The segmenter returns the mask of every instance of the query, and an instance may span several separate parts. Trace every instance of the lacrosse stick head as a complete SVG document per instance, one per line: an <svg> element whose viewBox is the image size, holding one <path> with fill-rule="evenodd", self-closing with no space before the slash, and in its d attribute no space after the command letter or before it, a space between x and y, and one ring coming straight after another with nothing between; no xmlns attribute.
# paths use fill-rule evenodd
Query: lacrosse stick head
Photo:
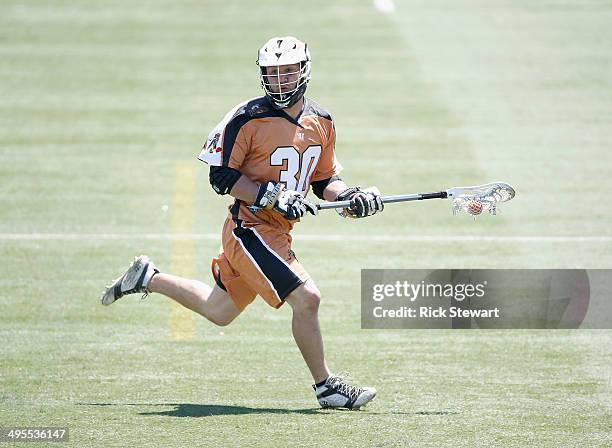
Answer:
<svg viewBox="0 0 612 448"><path fill-rule="evenodd" d="M463 211L471 215L477 215L486 211L493 215L497 214L497 204L511 200L515 195L515 191L513 187L504 182L494 182L481 185L466 187L458 187L447 190L447 197L452 198L453 206L453 214L455 215L461 211Z"/></svg>

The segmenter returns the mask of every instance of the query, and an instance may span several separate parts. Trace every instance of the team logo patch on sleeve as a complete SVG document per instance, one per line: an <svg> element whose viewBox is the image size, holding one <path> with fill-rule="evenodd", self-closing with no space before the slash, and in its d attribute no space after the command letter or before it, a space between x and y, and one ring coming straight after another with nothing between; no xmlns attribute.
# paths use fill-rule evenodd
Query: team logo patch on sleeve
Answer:
<svg viewBox="0 0 612 448"><path fill-rule="evenodd" d="M220 146L219 141L221 138L221 133L216 132L209 137L206 143L202 149L198 158L208 164L214 166L221 166L222 162L222 146Z"/></svg>
<svg viewBox="0 0 612 448"><path fill-rule="evenodd" d="M220 133L216 133L208 142L207 147L209 153L221 152L222 148L218 146L217 146L221 135Z"/></svg>

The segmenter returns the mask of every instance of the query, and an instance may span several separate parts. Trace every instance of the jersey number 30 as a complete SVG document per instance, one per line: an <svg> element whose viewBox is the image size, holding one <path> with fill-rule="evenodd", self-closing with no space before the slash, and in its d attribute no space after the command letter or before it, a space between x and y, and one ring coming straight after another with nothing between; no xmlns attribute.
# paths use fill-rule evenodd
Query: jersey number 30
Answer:
<svg viewBox="0 0 612 448"><path fill-rule="evenodd" d="M280 172L280 177L279 181L284 183L288 189L297 191L305 195L306 186L312 175L316 167L323 148L319 145L310 146L300 155L299 151L293 146L279 147L271 154L270 164L273 166L284 166L286 161L288 167Z"/></svg>

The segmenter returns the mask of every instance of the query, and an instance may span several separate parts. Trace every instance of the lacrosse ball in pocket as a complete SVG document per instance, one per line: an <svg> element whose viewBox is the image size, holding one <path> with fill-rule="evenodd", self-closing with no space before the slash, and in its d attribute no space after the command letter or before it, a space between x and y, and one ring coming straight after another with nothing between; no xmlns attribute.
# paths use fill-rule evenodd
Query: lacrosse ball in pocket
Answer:
<svg viewBox="0 0 612 448"><path fill-rule="evenodd" d="M466 208L467 212L471 214L472 215L478 215L482 213L483 209L483 204L480 202L475 200L471 200L467 203Z"/></svg>

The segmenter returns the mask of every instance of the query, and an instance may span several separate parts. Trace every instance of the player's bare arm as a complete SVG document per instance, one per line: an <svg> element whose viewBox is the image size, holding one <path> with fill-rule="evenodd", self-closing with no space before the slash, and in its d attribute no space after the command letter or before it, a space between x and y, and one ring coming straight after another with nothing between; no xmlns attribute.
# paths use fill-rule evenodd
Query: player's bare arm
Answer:
<svg viewBox="0 0 612 448"><path fill-rule="evenodd" d="M248 203L255 203L259 189L259 185L244 175L241 175L232 188L229 194L235 198L244 201Z"/></svg>

